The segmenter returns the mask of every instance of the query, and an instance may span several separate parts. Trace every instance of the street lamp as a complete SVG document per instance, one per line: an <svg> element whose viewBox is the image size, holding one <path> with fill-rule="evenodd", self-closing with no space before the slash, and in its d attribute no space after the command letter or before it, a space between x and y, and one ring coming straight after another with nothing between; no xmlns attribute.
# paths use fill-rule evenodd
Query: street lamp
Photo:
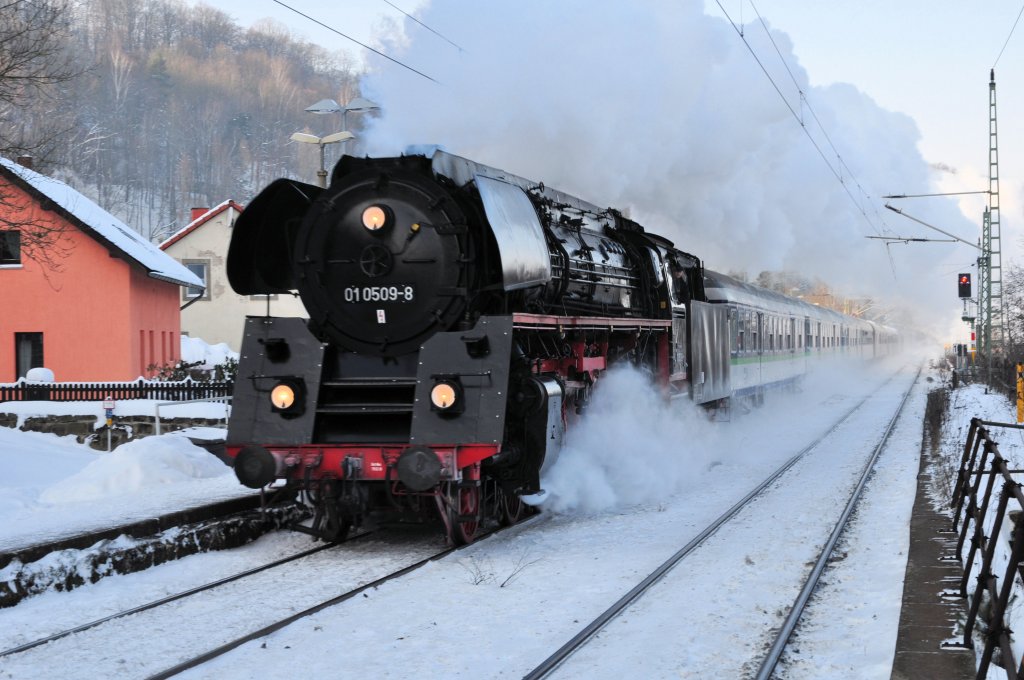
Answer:
<svg viewBox="0 0 1024 680"><path fill-rule="evenodd" d="M332 113L342 113L343 119L343 130L347 130L347 115L349 112L358 113L362 113L380 109L380 106L373 102L362 97L356 97L343 106L333 99L323 99L305 109L308 112L322 115Z"/></svg>
<svg viewBox="0 0 1024 680"><path fill-rule="evenodd" d="M320 188L326 188L327 184L326 182L327 172L325 168L325 145L344 141L355 138L353 134L347 131L340 131L321 138L310 134L297 132L290 135L293 141L318 145L320 154L320 166L317 172L318 181Z"/></svg>

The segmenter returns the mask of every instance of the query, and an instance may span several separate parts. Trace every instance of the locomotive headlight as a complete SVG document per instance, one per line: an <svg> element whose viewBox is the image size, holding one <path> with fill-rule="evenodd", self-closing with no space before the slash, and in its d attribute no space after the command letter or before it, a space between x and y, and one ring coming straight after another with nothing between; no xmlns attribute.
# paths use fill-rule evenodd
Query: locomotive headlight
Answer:
<svg viewBox="0 0 1024 680"><path fill-rule="evenodd" d="M270 395L272 410L286 417L296 417L305 412L305 384L301 378L285 378L278 381L271 390Z"/></svg>
<svg viewBox="0 0 1024 680"><path fill-rule="evenodd" d="M375 232L390 225L391 221L391 212L386 206L380 205L373 205L364 209L362 213L362 222L365 228L371 232Z"/></svg>
<svg viewBox="0 0 1024 680"><path fill-rule="evenodd" d="M291 407L295 401L295 395L294 388L288 384L281 383L274 387L271 393L271 400L275 408L282 410Z"/></svg>
<svg viewBox="0 0 1024 680"><path fill-rule="evenodd" d="M430 397L432 409L440 414L449 415L454 415L462 412L464 407L462 385L458 379L445 378L438 381L432 388L430 392Z"/></svg>

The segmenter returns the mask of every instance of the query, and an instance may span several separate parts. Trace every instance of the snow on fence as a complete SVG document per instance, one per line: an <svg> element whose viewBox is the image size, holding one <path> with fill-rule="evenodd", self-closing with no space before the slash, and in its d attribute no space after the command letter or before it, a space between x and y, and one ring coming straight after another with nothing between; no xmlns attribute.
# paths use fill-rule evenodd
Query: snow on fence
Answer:
<svg viewBox="0 0 1024 680"><path fill-rule="evenodd" d="M954 519L953 529L959 533L955 557L964 563L964 571L957 595L969 600L969 612L964 626L963 647L973 648L975 629L985 642L978 664L977 678L987 678L990 665L1002 666L1008 679L1015 679L1024 674L1024 642L1013 632L1022 628L1019 607L1010 605L1022 592L1021 569L1024 562L1024 522L1021 518L1024 496L1015 475L1023 472L1012 468L1000 453L996 442L991 438L989 428L1024 429L1021 425L993 422L972 418L953 495Z"/></svg>
<svg viewBox="0 0 1024 680"><path fill-rule="evenodd" d="M227 381L196 381L189 378L176 382L153 381L140 378L133 382L88 383L84 382L42 383L20 380L16 383L0 384L0 402L11 401L100 401L109 398L116 400L147 399L174 400L211 400L231 396L234 383Z"/></svg>

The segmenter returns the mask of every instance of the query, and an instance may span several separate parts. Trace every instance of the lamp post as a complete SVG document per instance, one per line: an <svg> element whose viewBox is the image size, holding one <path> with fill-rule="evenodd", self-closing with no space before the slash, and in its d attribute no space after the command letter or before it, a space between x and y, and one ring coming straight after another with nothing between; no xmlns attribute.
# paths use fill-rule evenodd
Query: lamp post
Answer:
<svg viewBox="0 0 1024 680"><path fill-rule="evenodd" d="M317 170L318 183L321 188L326 188L327 185L326 180L328 174L325 167L325 145L345 141L354 138L353 134L347 131L340 131L321 138L310 134L297 132L292 134L290 138L294 141L304 143L317 144L319 148L320 158L320 164L318 172Z"/></svg>

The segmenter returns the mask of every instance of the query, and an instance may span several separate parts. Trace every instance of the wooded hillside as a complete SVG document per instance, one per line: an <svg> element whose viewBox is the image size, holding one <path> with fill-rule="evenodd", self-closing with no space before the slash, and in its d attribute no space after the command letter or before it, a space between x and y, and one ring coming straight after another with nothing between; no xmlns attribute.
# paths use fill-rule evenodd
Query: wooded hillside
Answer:
<svg viewBox="0 0 1024 680"><path fill-rule="evenodd" d="M42 5L59 8L60 45L78 73L64 82L43 87L20 103L0 106L0 122L5 128L3 155L32 154L38 171L58 176L155 241L186 223L192 206L212 206L230 198L244 203L273 178L291 176L313 183L319 162L316 147L288 141L292 132L305 131L320 136L342 129L341 115L316 116L303 110L323 97L345 102L358 95L358 74L348 56L293 38L282 25L269 23L242 30L227 14L207 6L191 7L178 0L84 0L28 1L0 0L0 12L33 10ZM349 127L358 128L360 116L348 116ZM8 56L0 51L0 68Z"/></svg>

